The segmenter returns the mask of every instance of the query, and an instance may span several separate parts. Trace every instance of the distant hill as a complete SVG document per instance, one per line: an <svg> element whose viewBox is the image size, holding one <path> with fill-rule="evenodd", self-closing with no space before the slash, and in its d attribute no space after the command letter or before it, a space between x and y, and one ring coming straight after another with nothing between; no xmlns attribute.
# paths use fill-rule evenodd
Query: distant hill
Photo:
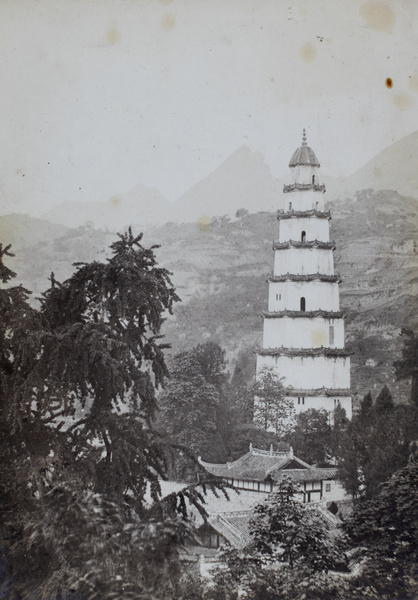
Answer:
<svg viewBox="0 0 418 600"><path fill-rule="evenodd" d="M52 209L42 216L51 222L74 228L90 224L96 228L117 231L122 229L129 225L136 225L142 227L158 224L170 220L171 205L158 191L139 184L128 193L116 195L104 202L65 202Z"/></svg>
<svg viewBox="0 0 418 600"><path fill-rule="evenodd" d="M206 177L194 185L173 203L169 203L158 191L139 184L130 191L113 197L104 202L68 202L57 206L43 216L49 221L69 227L79 227L87 224L106 230L117 231L130 224L144 229L169 222L183 222L206 223L213 217L226 216L234 218L237 211L242 208L254 213L261 211L272 212L282 208L283 198L282 194L283 184L289 177L275 180L262 154L243 145ZM331 177L321 172L321 179L326 183L328 199L354 199L356 191L368 189L397 191L400 195L418 198L418 170L415 165L418 154L418 132L414 132L382 151L357 172L344 179Z"/></svg>
<svg viewBox="0 0 418 600"><path fill-rule="evenodd" d="M265 163L264 156L260 153L250 150L247 146L243 146L235 152L207 177L197 183L172 204L172 219L176 221L197 221L206 215L210 217L226 215L233 217L238 209L244 208L252 213L260 211L275 211L282 207L282 196L283 182L273 178L269 168Z"/></svg>
<svg viewBox="0 0 418 600"><path fill-rule="evenodd" d="M418 199L418 170L417 166L418 148L418 130L389 146L377 155L352 175L341 182L339 192L340 198L347 194L350 198L356 191L364 189L372 189L376 191L385 190L393 190L404 196L411 196Z"/></svg>
<svg viewBox="0 0 418 600"><path fill-rule="evenodd" d="M418 330L418 315L416 309L418 290L418 272L416 202L391 191L378 192L362 191L352 201L338 200L329 204L332 214L331 233L337 244L335 255L336 270L342 275L341 304L347 315L346 329L347 343L354 353L352 359L352 384L361 396L370 389L376 392L386 383L399 399L404 400L408 397L408 384L394 381L392 363L400 356L402 341L399 335L402 325ZM278 224L275 213L246 214L235 220L215 219L206 227L200 227L195 223L170 223L148 230L144 238L144 245L161 244L161 248L156 251L158 262L173 272L172 278L182 300L165 323L164 331L174 353L210 338L225 347L232 366L240 353L246 353L249 377L254 371L253 346L261 343L262 325L260 313L267 305L267 275L271 272L273 263L272 240L278 237ZM67 229L39 220L13 215L0 220L0 236L5 242L12 241L17 258L7 263L19 274L19 280L38 294L48 286L47 279L52 269L62 281L74 271L71 264L76 261L104 260L108 253L107 247L117 236L89 228Z"/></svg>

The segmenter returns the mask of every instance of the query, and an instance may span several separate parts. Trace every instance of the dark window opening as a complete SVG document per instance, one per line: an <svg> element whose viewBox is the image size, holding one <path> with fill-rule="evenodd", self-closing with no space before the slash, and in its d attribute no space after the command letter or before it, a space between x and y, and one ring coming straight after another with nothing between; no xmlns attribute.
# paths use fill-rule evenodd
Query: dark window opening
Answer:
<svg viewBox="0 0 418 600"><path fill-rule="evenodd" d="M289 202L289 211L293 210L292 209L292 202Z"/></svg>
<svg viewBox="0 0 418 600"><path fill-rule="evenodd" d="M306 233L307 232L303 231L301 233L301 242L306 242Z"/></svg>
<svg viewBox="0 0 418 600"><path fill-rule="evenodd" d="M304 405L305 403L305 397L298 397L298 405Z"/></svg>
<svg viewBox="0 0 418 600"><path fill-rule="evenodd" d="M330 345L334 345L334 327L335 326L331 325L329 327L329 343Z"/></svg>
<svg viewBox="0 0 418 600"><path fill-rule="evenodd" d="M319 204L317 200L316 204L316 208L315 206L316 210L318 210L318 209Z"/></svg>
<svg viewBox="0 0 418 600"><path fill-rule="evenodd" d="M315 175L312 175L312 184L316 183L315 182Z"/></svg>
<svg viewBox="0 0 418 600"><path fill-rule="evenodd" d="M302 312L306 311L306 302L304 297L301 297L300 302L300 311L302 311Z"/></svg>

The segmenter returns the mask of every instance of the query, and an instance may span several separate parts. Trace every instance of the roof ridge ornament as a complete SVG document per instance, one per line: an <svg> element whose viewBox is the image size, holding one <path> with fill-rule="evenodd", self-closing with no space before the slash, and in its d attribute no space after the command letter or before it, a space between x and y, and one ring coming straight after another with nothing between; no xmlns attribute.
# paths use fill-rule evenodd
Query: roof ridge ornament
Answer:
<svg viewBox="0 0 418 600"><path fill-rule="evenodd" d="M307 146L307 138L305 128L303 130L302 144L303 146Z"/></svg>

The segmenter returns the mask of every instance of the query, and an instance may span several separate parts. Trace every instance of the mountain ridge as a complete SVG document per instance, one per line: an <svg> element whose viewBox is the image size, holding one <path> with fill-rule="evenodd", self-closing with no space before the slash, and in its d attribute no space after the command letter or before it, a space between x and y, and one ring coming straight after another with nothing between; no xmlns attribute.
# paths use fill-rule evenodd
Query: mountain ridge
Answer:
<svg viewBox="0 0 418 600"><path fill-rule="evenodd" d="M208 175L193 185L172 204L159 191L140 184L128 192L116 195L103 202L64 203L45 213L44 218L58 224L74 227L89 224L97 227L114 231L130 223L145 228L170 222L193 222L207 221L214 217L226 216L233 219L240 208L251 212L270 211L283 208L282 189L289 175L278 179L273 177L262 153L251 150L248 146L242 145ZM418 171L415 167L414 157L418 155L418 130L384 149L354 173L346 178L332 177L321 173L321 180L325 183L329 198L354 198L357 191L365 189L398 191L402 196L418 197Z"/></svg>

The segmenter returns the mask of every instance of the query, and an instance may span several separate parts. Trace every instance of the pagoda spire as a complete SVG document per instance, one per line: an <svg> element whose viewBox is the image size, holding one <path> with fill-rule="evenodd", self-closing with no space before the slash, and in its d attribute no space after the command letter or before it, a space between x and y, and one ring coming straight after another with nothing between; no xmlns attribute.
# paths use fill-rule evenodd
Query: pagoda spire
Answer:
<svg viewBox="0 0 418 600"><path fill-rule="evenodd" d="M302 142L302 146L307 146L307 138L305 128L303 130Z"/></svg>

